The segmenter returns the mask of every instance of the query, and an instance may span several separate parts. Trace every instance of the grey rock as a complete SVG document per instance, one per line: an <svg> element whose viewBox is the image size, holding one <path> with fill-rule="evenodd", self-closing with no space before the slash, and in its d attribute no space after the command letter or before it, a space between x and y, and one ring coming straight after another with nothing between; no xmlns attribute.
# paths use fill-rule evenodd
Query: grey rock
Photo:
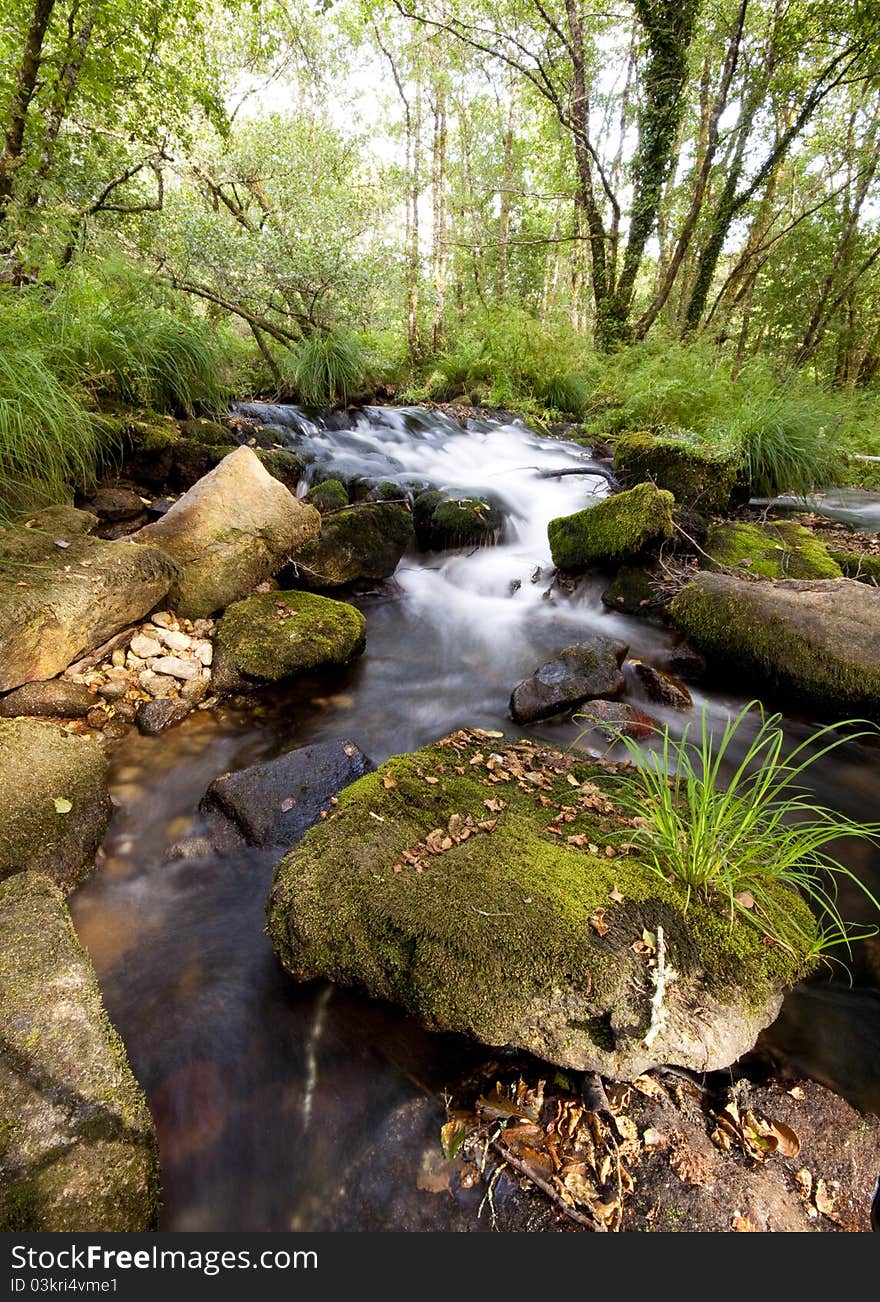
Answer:
<svg viewBox="0 0 880 1302"><path fill-rule="evenodd" d="M96 703L96 698L84 685L60 679L53 679L48 681L29 683L11 692L0 700L0 717L42 716L47 717L74 718L84 717Z"/></svg>
<svg viewBox="0 0 880 1302"><path fill-rule="evenodd" d="M518 684L511 695L510 710L512 718L519 723L530 722L574 707L591 698L611 698L619 696L625 690L626 680L619 667L628 649L626 642L600 636L596 636L565 648L557 658L544 664L529 678Z"/></svg>
<svg viewBox="0 0 880 1302"><path fill-rule="evenodd" d="M155 735L181 722L194 709L194 703L183 698L170 699L164 698L139 703L136 712L136 721L139 731L145 735Z"/></svg>

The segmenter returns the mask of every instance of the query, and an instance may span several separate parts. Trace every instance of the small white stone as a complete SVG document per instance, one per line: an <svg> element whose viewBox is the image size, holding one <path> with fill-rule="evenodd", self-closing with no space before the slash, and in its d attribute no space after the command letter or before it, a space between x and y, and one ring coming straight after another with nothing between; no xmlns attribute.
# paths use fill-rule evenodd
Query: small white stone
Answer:
<svg viewBox="0 0 880 1302"><path fill-rule="evenodd" d="M190 660L184 660L175 656L163 656L152 660L152 670L158 674L169 675L175 678L186 680L195 677L198 672L198 665Z"/></svg>
<svg viewBox="0 0 880 1302"><path fill-rule="evenodd" d="M152 623L159 627L168 628L173 627L174 619L170 612L164 611L160 611L152 614L150 618Z"/></svg>
<svg viewBox="0 0 880 1302"><path fill-rule="evenodd" d="M127 667L129 671L137 671L145 667L148 661L129 652L127 659Z"/></svg>
<svg viewBox="0 0 880 1302"><path fill-rule="evenodd" d="M204 667L211 666L213 658L213 647L212 643L206 641L196 644L194 651L195 657Z"/></svg>
<svg viewBox="0 0 880 1302"><path fill-rule="evenodd" d="M111 661L113 667L119 667L125 664L126 654L122 648L117 648L112 653Z"/></svg>
<svg viewBox="0 0 880 1302"><path fill-rule="evenodd" d="M161 654L162 646L158 640L140 633L134 636L130 644L130 654L142 660L146 660Z"/></svg>
<svg viewBox="0 0 880 1302"><path fill-rule="evenodd" d="M174 651L183 651L188 649L191 645L191 638L184 633L179 631L159 628L157 631L157 638L166 647Z"/></svg>
<svg viewBox="0 0 880 1302"><path fill-rule="evenodd" d="M127 680L129 676L129 671L123 666L119 667L110 667L105 672L106 678L113 680Z"/></svg>
<svg viewBox="0 0 880 1302"><path fill-rule="evenodd" d="M138 680L142 689L155 698L162 698L170 696L177 690L178 684L174 678L157 674L149 670L144 670L138 675Z"/></svg>

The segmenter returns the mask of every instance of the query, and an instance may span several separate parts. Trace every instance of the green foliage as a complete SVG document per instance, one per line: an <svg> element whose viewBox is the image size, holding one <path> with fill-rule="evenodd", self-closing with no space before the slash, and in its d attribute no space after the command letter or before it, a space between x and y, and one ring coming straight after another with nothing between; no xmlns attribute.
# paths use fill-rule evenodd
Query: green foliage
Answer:
<svg viewBox="0 0 880 1302"><path fill-rule="evenodd" d="M859 823L816 803L802 781L811 766L847 742L877 734L876 727L855 719L817 729L807 740L787 751L780 714L766 715L760 703L754 700L727 722L719 738L710 730L704 706L699 737L692 741L689 724L677 741L663 728L659 752L647 758L637 742L623 735L620 739L637 765L617 801L638 820L628 838L660 876L673 879L691 895L721 898L732 922L738 918L758 927L792 951L827 954L856 938L836 908L836 885L843 877L860 887L879 911L880 904L860 881L826 849L841 838L861 838L880 845L880 824ZM801 890L818 916L818 938L805 934L793 911L781 911L774 886ZM760 723L751 741L746 741L755 713ZM722 775L730 765L733 770L725 783ZM745 749L739 762L734 752ZM588 709L577 718L589 718Z"/></svg>
<svg viewBox="0 0 880 1302"><path fill-rule="evenodd" d="M347 404L353 395L364 390L369 384L373 368L369 352L355 333L340 328L323 333L316 333L305 339L293 355L289 376L301 401L308 406L318 407Z"/></svg>

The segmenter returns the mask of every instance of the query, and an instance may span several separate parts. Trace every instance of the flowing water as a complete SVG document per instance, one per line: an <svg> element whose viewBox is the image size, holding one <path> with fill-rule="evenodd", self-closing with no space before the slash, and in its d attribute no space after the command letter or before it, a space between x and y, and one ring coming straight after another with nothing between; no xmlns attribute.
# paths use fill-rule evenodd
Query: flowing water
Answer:
<svg viewBox="0 0 880 1302"><path fill-rule="evenodd" d="M390 481L407 490L429 484L502 505L508 520L500 545L467 552L405 555L392 582L354 598L367 617L367 650L354 666L265 691L255 709L199 711L164 737L126 737L111 758L115 810L102 865L70 901L78 932L92 954L107 1006L147 1095L159 1132L164 1202L161 1228L170 1230L405 1229L488 1229L476 1213L479 1197L462 1207L430 1167L442 1114L441 1091L488 1053L457 1038L429 1034L399 1012L319 982L299 987L282 974L263 931L263 907L276 854L244 848L221 856L194 840L205 830L198 804L213 777L314 741L351 737L377 763L467 724L530 733L564 746L577 740L577 724L550 722L515 730L506 709L512 687L562 647L596 632L626 639L631 655L662 667L678 638L661 624L608 611L601 603L602 578L585 579L572 594L554 585L546 532L547 520L583 508L608 490L582 447L538 436L519 423L477 422L468 429L434 412L372 408L333 428L293 408L242 403L239 413L258 417L280 441L309 455L311 476ZM853 989L838 980L793 992L771 1046L781 1062L811 1073L864 1108L880 1112L880 992L870 989L870 953L859 951ZM852 743L813 771L819 798L853 816L874 817L880 797L877 751ZM694 711L683 716L640 701L634 684L628 697L679 731L705 707L710 727L718 728L750 698L733 682L694 695ZM859 842L841 846L846 862L876 888L880 874L877 852ZM785 727L794 741L808 737L816 725L806 716L788 715ZM840 897L848 916L868 920L871 910L854 890Z"/></svg>

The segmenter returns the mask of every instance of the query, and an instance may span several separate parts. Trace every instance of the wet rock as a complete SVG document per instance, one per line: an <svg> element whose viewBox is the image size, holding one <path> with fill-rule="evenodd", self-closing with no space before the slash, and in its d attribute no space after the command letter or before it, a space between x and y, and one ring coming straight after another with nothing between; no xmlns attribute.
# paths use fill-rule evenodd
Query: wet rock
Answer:
<svg viewBox="0 0 880 1302"><path fill-rule="evenodd" d="M629 660L625 665L634 675L642 689L651 701L673 709L682 710L690 709L693 703L691 696L684 683L667 673L639 660Z"/></svg>
<svg viewBox="0 0 880 1302"><path fill-rule="evenodd" d="M666 1061L703 1071L727 1066L744 1053L779 1010L784 991L815 963L814 958L765 944L762 929L742 919L733 930L722 900L692 897L635 856L608 855L604 852L619 769L526 741L506 744L473 729L391 760L341 793L332 817L316 823L278 865L267 907L268 931L283 965L298 981L322 977L401 1004L430 1028L460 1032L494 1046L516 1045L551 1063L625 1080ZM657 1016L651 964L633 943L662 926L666 961L674 970ZM780 887L774 905L814 933L816 923L805 902Z"/></svg>
<svg viewBox="0 0 880 1302"><path fill-rule="evenodd" d="M114 717L127 724L135 722L137 705L134 701L120 700L114 703Z"/></svg>
<svg viewBox="0 0 880 1302"><path fill-rule="evenodd" d="M597 636L565 648L557 658L544 664L529 678L517 685L510 698L510 714L517 723L531 722L574 707L591 698L616 697L624 691L627 681L619 668L628 648L626 643L613 639Z"/></svg>
<svg viewBox="0 0 880 1302"><path fill-rule="evenodd" d="M822 541L806 528L791 521L783 521L764 525L736 522L713 525L709 531L700 558L701 568L713 570L741 569L752 575L769 579L822 579L842 577L842 571Z"/></svg>
<svg viewBox="0 0 880 1302"><path fill-rule="evenodd" d="M549 522L548 533L554 565L563 570L578 570L597 563L629 557L640 553L649 546L672 536L673 529L672 510L674 502L672 494L647 483L599 501L595 506Z"/></svg>
<svg viewBox="0 0 880 1302"><path fill-rule="evenodd" d="M658 574L650 569L637 566L622 566L608 587L602 594L602 602L610 608L629 614L650 614L665 604L663 596L658 596L656 585Z"/></svg>
<svg viewBox="0 0 880 1302"><path fill-rule="evenodd" d="M97 688L98 694L103 698L111 702L117 702L123 698L129 689L128 681L124 679L118 679L100 683Z"/></svg>
<svg viewBox="0 0 880 1302"><path fill-rule="evenodd" d="M486 500L469 497L457 497L435 490L429 490L416 496L413 505L413 518L416 540L420 550L445 550L464 547L475 547L493 544L499 540L504 526L504 516L497 506Z"/></svg>
<svg viewBox="0 0 880 1302"><path fill-rule="evenodd" d="M622 735L638 740L645 740L662 732L662 725L653 716L633 706L619 701L590 700L576 718L583 731L577 739L591 741L591 734L598 733L612 742Z"/></svg>
<svg viewBox="0 0 880 1302"><path fill-rule="evenodd" d="M176 560L182 572L172 594L172 604L184 617L203 617L229 605L279 570L288 556L320 530L320 515L313 507L303 504L266 471L250 448L241 447L223 459L213 471L203 477L158 521L133 534L133 544L159 546Z"/></svg>
<svg viewBox="0 0 880 1302"><path fill-rule="evenodd" d="M234 824L249 844L261 846L291 846L319 817L322 809L329 809L331 797L375 767L354 741L340 740L298 748L274 760L221 776L212 782L203 801L203 808L220 813Z"/></svg>
<svg viewBox="0 0 880 1302"><path fill-rule="evenodd" d="M361 580L382 580L393 575L403 553L413 536L412 516L405 507L391 503L374 503L337 511L323 516L319 535L297 550L292 557L298 583L309 589L321 590L330 589Z"/></svg>
<svg viewBox="0 0 880 1302"><path fill-rule="evenodd" d="M689 646L686 642L682 642L667 653L664 659L664 667L667 672L687 682L698 683L704 678L706 671L706 661L704 656L694 648Z"/></svg>
<svg viewBox="0 0 880 1302"><path fill-rule="evenodd" d="M65 890L72 889L90 870L112 813L107 783L107 761L99 748L86 740L65 734L52 724L23 719L0 721L0 787L4 801L3 835L0 839L0 879L28 869L46 874Z"/></svg>
<svg viewBox="0 0 880 1302"><path fill-rule="evenodd" d="M85 717L96 702L95 697L84 685L61 679L53 679L46 681L26 684L0 699L0 717L42 716L47 717L74 718Z"/></svg>
<svg viewBox="0 0 880 1302"><path fill-rule="evenodd" d="M880 590L849 579L809 581L788 580L759 582L706 572L697 575L676 597L669 608L673 621L706 655L712 668L732 670L738 682L746 681L820 711L823 715L880 717Z"/></svg>
<svg viewBox="0 0 880 1302"><path fill-rule="evenodd" d="M145 1231L155 1226L158 1207L158 1155L152 1119L117 1034L108 1023L91 963L78 941L60 892L45 876L25 872L0 884L0 1021L4 1028L0 1059L0 1114L4 1119L0 1159L0 1230L20 1232L40 1231L93 1233Z"/></svg>
<svg viewBox="0 0 880 1302"><path fill-rule="evenodd" d="M96 705L87 712L86 719L89 726L98 730L102 729L109 720L109 716L104 708Z"/></svg>
<svg viewBox="0 0 880 1302"><path fill-rule="evenodd" d="M231 605L217 625L217 643L229 663L240 673L251 679L274 680L327 665L347 663L363 651L365 644L365 619L361 612L349 604L305 592L274 591L258 594ZM214 676L216 684L218 669L215 665Z"/></svg>
<svg viewBox="0 0 880 1302"><path fill-rule="evenodd" d="M0 692L29 682L54 678L78 657L141 618L166 595L179 572L174 560L156 547L104 541L71 532L66 539L54 531L47 534L28 528L15 528L0 535ZM59 539L69 544L63 549L55 544Z"/></svg>
<svg viewBox="0 0 880 1302"><path fill-rule="evenodd" d="M295 496L306 468L306 461L291 450L271 447L265 449L257 448L255 453L263 468L275 479L285 486Z"/></svg>
<svg viewBox="0 0 880 1302"><path fill-rule="evenodd" d="M169 861L189 860L209 857L216 852L214 843L210 838L202 836L193 836L177 841L169 847L167 854Z"/></svg>
<svg viewBox="0 0 880 1302"><path fill-rule="evenodd" d="M143 735L153 736L179 723L191 713L195 703L184 698L160 698L140 702L136 709L136 722L139 730Z"/></svg>
<svg viewBox="0 0 880 1302"><path fill-rule="evenodd" d="M728 452L710 447L700 440L654 434L648 431L618 435L614 450L614 471L630 487L641 482L650 481L658 487L673 493L678 503L710 515L727 513L737 495L739 480L739 468L736 458Z"/></svg>

